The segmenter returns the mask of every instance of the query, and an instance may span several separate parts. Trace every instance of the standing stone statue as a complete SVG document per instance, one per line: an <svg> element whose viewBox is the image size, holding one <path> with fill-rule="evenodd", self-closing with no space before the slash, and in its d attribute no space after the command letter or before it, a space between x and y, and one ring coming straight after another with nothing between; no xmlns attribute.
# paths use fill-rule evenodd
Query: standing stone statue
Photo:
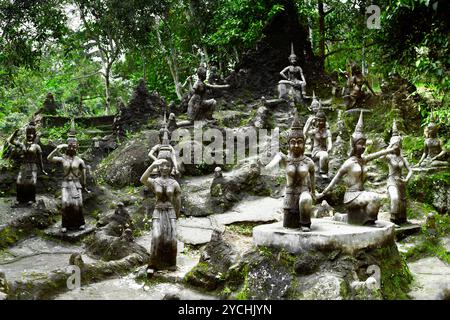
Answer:
<svg viewBox="0 0 450 320"><path fill-rule="evenodd" d="M266 167L266 169L271 169L280 163L286 169L286 184L284 204L283 206L284 212L283 226L286 228L301 228L302 231L310 231L311 222L312 206L315 199L315 171L314 162L309 158L304 155L305 145L305 138L297 114L295 114L288 138L289 150L289 154L278 153Z"/></svg>
<svg viewBox="0 0 450 320"><path fill-rule="evenodd" d="M16 182L16 196L17 204L30 204L36 201L36 189L38 166L45 175L47 175L43 168L42 151L39 145L35 141L37 136L35 124L32 120L26 128L26 138L24 143L17 141L16 138L19 130L15 130L13 134L9 137L8 142L19 149L21 163Z"/></svg>
<svg viewBox="0 0 450 320"><path fill-rule="evenodd" d="M205 95L208 88L212 89L225 88L229 88L229 85L216 85L205 83L207 71L204 67L199 67L197 70L197 76L198 78L194 85L192 89L193 93L189 100L188 105L188 111L187 109L188 116L191 121L208 119L211 120L216 104L216 99L205 99Z"/></svg>
<svg viewBox="0 0 450 320"><path fill-rule="evenodd" d="M78 142L76 138L75 125L72 118L72 125L67 140L67 144L58 145L48 156L48 161L62 164L63 168L62 194L62 225L61 232L65 232L68 230L73 230L84 229L85 225L85 222L83 214L83 203L82 190L89 192L85 187L86 183L86 166L83 160L77 156ZM65 154L61 154L61 149L66 149Z"/></svg>
<svg viewBox="0 0 450 320"><path fill-rule="evenodd" d="M387 161L389 169L389 174L387 184L387 189L390 199L390 210L391 216L390 220L397 225L407 222L406 209L406 184L412 175L412 171L406 159L401 154L402 139L398 131L395 120L394 119L392 130L392 136L390 140L390 147L396 146L395 153L386 155L385 157ZM405 168L408 172L407 176L403 179L402 172Z"/></svg>
<svg viewBox="0 0 450 320"><path fill-rule="evenodd" d="M291 43L291 53L288 59L289 59L290 65L283 69L280 74L285 80L279 81L278 89L279 93L279 99L285 99L292 100L297 103L302 102L302 96L306 96L306 81L301 67L297 65L297 57L294 52L293 43Z"/></svg>
<svg viewBox="0 0 450 320"><path fill-rule="evenodd" d="M170 173L172 170L171 162L165 159L159 159L151 164L141 177L140 181L154 191L156 198L156 203L152 218L152 232L151 255L149 265L149 269L158 270L176 270L177 243L176 234L176 219L179 217L181 205L181 190L180 186L176 180L170 177ZM161 176L154 179L149 177L156 166Z"/></svg>
<svg viewBox="0 0 450 320"><path fill-rule="evenodd" d="M326 116L322 109L320 107L315 115L314 124L314 128L310 129L312 122L308 122L305 126L304 133L311 139L312 143L312 158L319 161L319 171L323 178L328 177L329 154L332 148L332 136L330 131L327 127Z"/></svg>
<svg viewBox="0 0 450 320"><path fill-rule="evenodd" d="M379 195L377 193L364 190L364 185L366 174L366 166L367 162L394 152L397 147L383 150L364 156L363 156L366 146L366 137L363 131L363 112L361 112L359 119L354 132L351 137L351 145L352 151L349 159L347 159L339 169L337 173L330 183L317 197L320 198L334 188L337 183L345 176L347 179L345 180L347 187L344 197L344 201L348 214L348 223L358 225L374 225L377 218L379 209L381 204Z"/></svg>
<svg viewBox="0 0 450 320"><path fill-rule="evenodd" d="M439 139L437 135L438 131L438 126L432 120L426 128L424 132L425 134L425 142L424 151L422 156L417 165L423 167L446 167L450 164L446 161L438 160L443 159L446 154L446 151L443 142Z"/></svg>

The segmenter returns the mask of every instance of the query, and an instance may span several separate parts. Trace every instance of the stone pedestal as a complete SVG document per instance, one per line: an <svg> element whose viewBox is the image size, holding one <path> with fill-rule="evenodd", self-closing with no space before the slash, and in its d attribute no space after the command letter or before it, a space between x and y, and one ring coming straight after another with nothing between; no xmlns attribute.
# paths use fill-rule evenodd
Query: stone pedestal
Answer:
<svg viewBox="0 0 450 320"><path fill-rule="evenodd" d="M303 232L298 229L287 229L282 227L282 222L258 226L253 229L253 242L258 246L264 246L279 249L284 249L293 254L313 250L341 250L349 254L362 249L373 248L379 248L383 246L387 243L393 243L395 235L394 224L386 221L377 221L376 226L371 227L350 225L345 223L325 218L321 219L312 219L311 232Z"/></svg>

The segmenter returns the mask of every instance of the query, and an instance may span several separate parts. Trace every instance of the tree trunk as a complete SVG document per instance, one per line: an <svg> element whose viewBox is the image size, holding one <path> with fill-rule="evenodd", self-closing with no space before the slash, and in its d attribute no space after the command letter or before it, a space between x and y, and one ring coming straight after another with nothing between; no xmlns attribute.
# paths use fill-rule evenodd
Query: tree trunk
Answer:
<svg viewBox="0 0 450 320"><path fill-rule="evenodd" d="M108 116L110 113L110 105L111 101L110 92L110 70L111 66L109 63L106 67L105 74L104 73L105 83L105 93L106 99L105 112Z"/></svg>
<svg viewBox="0 0 450 320"><path fill-rule="evenodd" d="M318 0L319 23L319 53L320 65L323 71L324 66L325 54L325 16L324 9L323 0Z"/></svg>

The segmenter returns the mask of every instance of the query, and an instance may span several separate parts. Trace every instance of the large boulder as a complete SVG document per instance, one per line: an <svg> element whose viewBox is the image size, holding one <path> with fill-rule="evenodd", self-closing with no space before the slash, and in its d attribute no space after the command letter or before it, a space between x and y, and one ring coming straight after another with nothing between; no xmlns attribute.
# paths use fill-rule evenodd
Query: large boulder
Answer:
<svg viewBox="0 0 450 320"><path fill-rule="evenodd" d="M132 138L112 152L108 157L103 160L97 168L97 172L106 182L112 186L120 188L130 185L141 186L140 178L151 162L148 153L153 146L159 143L159 132L155 130L150 130L148 131L143 131L137 136Z"/></svg>

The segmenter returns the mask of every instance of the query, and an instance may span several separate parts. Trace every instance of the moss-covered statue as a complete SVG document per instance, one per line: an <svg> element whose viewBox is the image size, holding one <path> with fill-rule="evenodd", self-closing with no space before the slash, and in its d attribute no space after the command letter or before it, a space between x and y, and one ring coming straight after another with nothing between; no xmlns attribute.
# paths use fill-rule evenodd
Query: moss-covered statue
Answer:
<svg viewBox="0 0 450 320"><path fill-rule="evenodd" d="M351 137L351 150L350 158L345 161L336 174L330 183L317 197L320 198L334 188L337 183L345 176L347 179L345 180L347 187L344 197L344 203L346 207L348 215L348 223L358 225L374 225L377 218L380 206L380 198L377 193L364 190L364 185L366 174L366 166L367 162L394 152L397 148L389 148L364 156L363 154L366 147L366 137L363 131L363 114L361 111L359 119L354 132Z"/></svg>
<svg viewBox="0 0 450 320"><path fill-rule="evenodd" d="M393 121L392 134L389 147L395 147L395 153L386 155L386 158L389 169L389 174L387 184L387 189L390 199L390 212L391 216L390 220L396 224L402 224L407 222L406 209L407 202L406 195L406 184L412 175L412 171L407 160L401 154L402 139L399 134L395 120ZM402 173L405 168L408 172L405 178Z"/></svg>
<svg viewBox="0 0 450 320"><path fill-rule="evenodd" d="M216 103L216 99L205 99L205 96L208 89L229 88L229 85L216 85L205 83L207 72L206 68L200 66L197 70L197 80L194 84L192 89L193 93L189 100L188 105L188 111L187 109L188 116L191 121L213 119L212 115L215 109Z"/></svg>
<svg viewBox="0 0 450 320"><path fill-rule="evenodd" d="M61 232L65 232L68 230L75 230L84 229L85 223L83 212L83 201L82 190L89 192L85 187L86 183L86 166L83 160L77 156L78 144L75 133L75 125L72 119L72 125L68 135L67 144L59 144L48 156L48 161L56 163L61 163L63 167L62 194L62 224ZM65 153L61 154L61 149L66 149Z"/></svg>
<svg viewBox="0 0 450 320"><path fill-rule="evenodd" d="M318 161L319 165L319 171L322 177L326 178L328 176L329 158L329 154L332 148L332 136L330 131L327 127L326 115L323 110L319 107L313 121L308 121L306 125L305 123L304 134L310 138L312 142L312 153L311 155L313 159Z"/></svg>
<svg viewBox="0 0 450 320"><path fill-rule="evenodd" d="M425 138L424 152L423 152L422 156L417 165L421 167L429 167L427 168L436 167L448 167L449 165L448 161L445 161L445 157L447 156L447 152L442 141L438 137L438 128L437 124L431 121L424 130Z"/></svg>
<svg viewBox="0 0 450 320"><path fill-rule="evenodd" d="M266 169L271 169L280 163L286 170L286 181L285 197L283 207L284 213L283 226L286 228L301 228L302 231L310 231L311 223L311 217L313 202L315 199L315 171L314 162L308 157L304 156L305 144L305 138L297 115L296 113L288 137L289 154L278 153L266 167Z"/></svg>
<svg viewBox="0 0 450 320"><path fill-rule="evenodd" d="M176 270L177 243L176 232L176 219L179 217L181 205L181 188L177 181L170 176L172 169L172 165L170 161L166 159L158 159L150 165L141 177L140 181L154 191L156 198L156 202L152 217L152 230L151 255L148 268L154 270ZM161 176L155 178L149 177L156 167Z"/></svg>
<svg viewBox="0 0 450 320"><path fill-rule="evenodd" d="M283 69L280 74L285 80L280 80L278 86L279 98L282 99L293 100L293 102L298 103L302 103L302 97L306 96L306 81L301 67L297 65L297 57L294 51L293 43L291 43L291 53L288 59L289 59L290 65Z"/></svg>
<svg viewBox="0 0 450 320"><path fill-rule="evenodd" d="M42 151L40 147L36 142L37 133L35 125L33 121L31 121L26 128L26 137L23 143L16 140L19 129L15 130L13 134L8 139L8 143L16 147L20 156L21 162L18 176L16 182L16 199L18 205L36 203L36 188L38 168L45 174L47 174L43 168Z"/></svg>

